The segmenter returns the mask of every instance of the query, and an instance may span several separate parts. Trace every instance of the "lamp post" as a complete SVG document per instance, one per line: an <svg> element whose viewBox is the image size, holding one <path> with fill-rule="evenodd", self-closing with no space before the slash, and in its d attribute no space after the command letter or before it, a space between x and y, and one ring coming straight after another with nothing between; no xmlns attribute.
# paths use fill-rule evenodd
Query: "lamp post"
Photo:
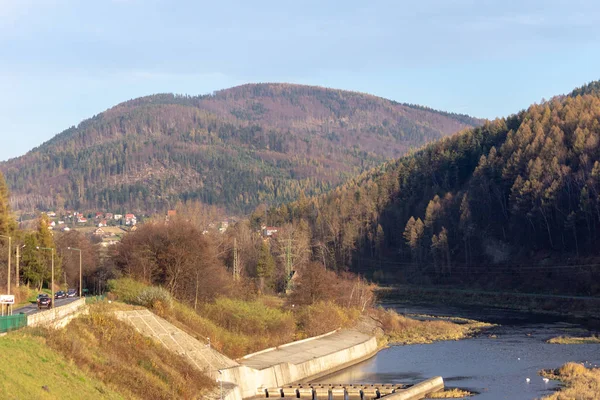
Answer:
<svg viewBox="0 0 600 400"><path fill-rule="evenodd" d="M20 275L19 271L20 263L20 249L21 249L27 246L25 245L21 245L23 246L17 246L16 249L16 266L15 264L16 271L16 275L15 279L16 283L16 287L18 288L20 284Z"/></svg>
<svg viewBox="0 0 600 400"><path fill-rule="evenodd" d="M82 295L82 254L81 249L78 248L68 247L67 250L78 251L79 253L79 270L80 274L79 285L79 296L81 299Z"/></svg>
<svg viewBox="0 0 600 400"><path fill-rule="evenodd" d="M7 284L7 291L10 296L11 273L11 254L12 236L0 235L0 237L7 238L8 240L8 263Z"/></svg>
<svg viewBox="0 0 600 400"><path fill-rule="evenodd" d="M54 295L55 297L54 288L54 259L55 249L53 248L41 247L37 246L36 249L41 250L47 250L51 251L51 301L52 307L53 309L55 305L54 302Z"/></svg>

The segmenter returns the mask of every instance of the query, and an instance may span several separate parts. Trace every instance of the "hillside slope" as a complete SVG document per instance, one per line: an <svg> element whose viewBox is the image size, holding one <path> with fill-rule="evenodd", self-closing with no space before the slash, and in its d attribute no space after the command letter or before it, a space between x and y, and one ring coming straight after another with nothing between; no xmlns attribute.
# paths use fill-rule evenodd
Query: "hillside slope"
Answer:
<svg viewBox="0 0 600 400"><path fill-rule="evenodd" d="M136 99L118 105L65 131L23 156L0 164L11 192L13 209L22 209L66 207L81 209L129 210L150 211L171 207L179 200L195 200L227 207L231 212L248 211L261 202L278 203L295 199L301 191L311 194L318 194L362 171L403 154L410 149L482 122L467 116L440 112L427 108L397 103L370 95L316 87L284 84L250 84L198 97L163 94Z"/></svg>
<svg viewBox="0 0 600 400"><path fill-rule="evenodd" d="M310 223L316 258L335 268L351 268L378 277L387 276L402 281L428 283L476 283L482 287L533 290L593 295L600 294L600 270L597 257L600 234L600 108L599 82L593 82L565 96L559 96L504 119L499 119L439 141L374 171L369 172L324 196L307 201L300 201L279 210L278 221L292 220L294 215L301 215ZM274 211L270 217L277 220Z"/></svg>

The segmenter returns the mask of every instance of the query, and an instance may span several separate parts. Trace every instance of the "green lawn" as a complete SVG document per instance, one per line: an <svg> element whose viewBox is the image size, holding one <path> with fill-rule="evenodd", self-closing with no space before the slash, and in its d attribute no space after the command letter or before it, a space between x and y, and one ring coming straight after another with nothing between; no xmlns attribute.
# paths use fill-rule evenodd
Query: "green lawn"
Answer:
<svg viewBox="0 0 600 400"><path fill-rule="evenodd" d="M122 397L111 390L101 382L84 375L75 365L66 360L59 354L52 350L43 343L43 339L16 332L0 337L0 399L78 399L82 398L97 399L122 399Z"/></svg>

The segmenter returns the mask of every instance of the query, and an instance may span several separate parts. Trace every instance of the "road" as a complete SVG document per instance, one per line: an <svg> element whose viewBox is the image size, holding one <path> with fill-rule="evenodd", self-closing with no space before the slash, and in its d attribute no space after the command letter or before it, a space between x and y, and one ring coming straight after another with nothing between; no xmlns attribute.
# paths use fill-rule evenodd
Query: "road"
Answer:
<svg viewBox="0 0 600 400"><path fill-rule="evenodd" d="M43 308L39 311L36 303L18 308L13 310L13 314L17 314L22 313L30 315L34 314L41 311L46 311L48 308ZM73 298L55 299L55 307L63 306L79 299L79 297L75 297Z"/></svg>

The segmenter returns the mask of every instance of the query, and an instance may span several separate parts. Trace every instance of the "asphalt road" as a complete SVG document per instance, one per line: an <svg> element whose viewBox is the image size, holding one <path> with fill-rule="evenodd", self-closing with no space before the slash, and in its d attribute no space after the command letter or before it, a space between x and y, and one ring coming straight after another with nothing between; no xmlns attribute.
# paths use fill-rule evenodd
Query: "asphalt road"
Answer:
<svg viewBox="0 0 600 400"><path fill-rule="evenodd" d="M17 314L22 313L30 315L38 312L48 310L45 307L40 310L38 310L36 302L29 305L15 309L13 310L13 314ZM73 298L55 299L54 304L55 302L55 307L63 306L79 299L79 297L75 297Z"/></svg>

